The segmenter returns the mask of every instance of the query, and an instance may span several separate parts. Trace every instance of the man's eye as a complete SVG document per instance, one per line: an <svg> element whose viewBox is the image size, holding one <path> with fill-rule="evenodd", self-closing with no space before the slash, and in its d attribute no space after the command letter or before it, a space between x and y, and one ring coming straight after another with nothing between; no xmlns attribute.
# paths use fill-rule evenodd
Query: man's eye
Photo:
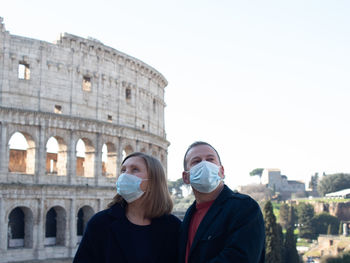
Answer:
<svg viewBox="0 0 350 263"><path fill-rule="evenodd" d="M201 161L197 160L195 161L193 161L192 164L193 165L197 164Z"/></svg>
<svg viewBox="0 0 350 263"><path fill-rule="evenodd" d="M137 168L133 168L134 173L135 172L139 171L139 169Z"/></svg>

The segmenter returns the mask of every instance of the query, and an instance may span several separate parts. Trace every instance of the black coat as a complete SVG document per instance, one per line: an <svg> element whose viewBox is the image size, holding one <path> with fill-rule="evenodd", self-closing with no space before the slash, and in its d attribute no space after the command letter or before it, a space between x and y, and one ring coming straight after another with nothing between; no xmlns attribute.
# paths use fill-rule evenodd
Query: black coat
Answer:
<svg viewBox="0 0 350 263"><path fill-rule="evenodd" d="M131 263L128 256L138 251L127 246L129 235L129 223L125 215L125 210L118 203L112 207L95 214L89 221L81 242L74 259L73 263ZM154 258L153 262L157 262L161 263L168 262L177 262L177 247L179 227L181 223L179 219L172 215L165 215L161 217L153 219L151 224L152 230L152 235L151 239ZM141 246L144 244L138 244Z"/></svg>
<svg viewBox="0 0 350 263"><path fill-rule="evenodd" d="M225 184L224 188L209 209L198 228L191 247L189 257L188 263L223 263L227 262L244 263L262 263L265 259L265 233L263 216L257 203L249 196L233 192ZM179 263L185 262L186 249L188 236L188 230L192 215L195 211L195 201L187 211L182 224L181 229L179 248Z"/></svg>

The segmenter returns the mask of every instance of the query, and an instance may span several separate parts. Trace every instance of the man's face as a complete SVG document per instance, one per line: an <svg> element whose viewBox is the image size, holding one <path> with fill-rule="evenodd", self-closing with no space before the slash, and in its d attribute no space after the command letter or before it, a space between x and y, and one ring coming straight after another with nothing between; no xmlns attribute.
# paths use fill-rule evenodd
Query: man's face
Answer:
<svg viewBox="0 0 350 263"><path fill-rule="evenodd" d="M189 170L194 166L204 160L210 162L211 162L219 166L221 165L219 161L219 159L214 149L207 145L198 145L189 150L186 157L187 165L186 170Z"/></svg>
<svg viewBox="0 0 350 263"><path fill-rule="evenodd" d="M215 164L220 167L219 176L223 178L224 178L224 171L223 167L220 163L219 159L214 149L207 145L199 145L190 149L187 154L186 159L186 171L183 172L183 179L186 184L190 184L189 177L189 173L188 171L194 166L204 160Z"/></svg>

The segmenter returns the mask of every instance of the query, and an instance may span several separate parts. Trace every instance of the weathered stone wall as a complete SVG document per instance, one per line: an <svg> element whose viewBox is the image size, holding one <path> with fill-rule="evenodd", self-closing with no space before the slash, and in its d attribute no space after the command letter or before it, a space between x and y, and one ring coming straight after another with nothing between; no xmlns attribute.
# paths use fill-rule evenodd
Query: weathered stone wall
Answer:
<svg viewBox="0 0 350 263"><path fill-rule="evenodd" d="M323 213L321 212L326 212L330 214L339 218L340 220L345 221L350 221L350 201L346 201L346 199L345 198L344 202L324 202L316 201L318 202L313 201L309 201L309 203L313 205L316 214Z"/></svg>
<svg viewBox="0 0 350 263"><path fill-rule="evenodd" d="M317 203L317 205L315 205L315 211L318 212L327 212L334 216L338 217L340 220L345 221L350 221L350 202L333 202L331 203Z"/></svg>
<svg viewBox="0 0 350 263"><path fill-rule="evenodd" d="M101 121L108 121L114 124L135 128L165 138L164 123L164 88L168 83L161 74L151 67L137 59L106 46L95 40L86 39L65 33L60 38L55 44L37 40L12 35L1 26L0 40L1 56L0 83L1 87L0 102L3 107L17 108L29 110L53 113L58 111L64 115L93 119ZM30 79L19 79L18 73L20 63L29 66L30 74ZM90 90L83 90L83 81L87 77L90 81ZM125 93L129 93L128 98Z"/></svg>
<svg viewBox="0 0 350 263"><path fill-rule="evenodd" d="M39 260L50 258L70 258L74 256L80 239L77 229L77 220L84 220L84 226L92 214L105 208L115 194L115 181L124 154L128 154L134 151L146 152L158 158L166 169L167 165L167 142L164 126L164 88L168 84L161 74L141 61L104 45L98 41L86 39L67 34L62 35L56 44L12 35L6 30L0 17L0 263L12 261ZM13 240L8 217L15 208L20 208L24 215L24 237L20 240ZM19 132L24 136L29 146L20 155L14 153L17 151L9 148L9 142L13 135ZM52 207L57 214L57 233L55 238L46 236L46 224L48 212ZM47 143L52 137L56 139L59 149L57 153L47 153ZM85 143L85 157L77 156L77 146L79 139ZM107 159L102 162L102 149L105 144L107 148ZM54 172L50 172L50 160L54 160ZM18 248L12 245L22 243ZM20 74L24 67L25 75Z"/></svg>

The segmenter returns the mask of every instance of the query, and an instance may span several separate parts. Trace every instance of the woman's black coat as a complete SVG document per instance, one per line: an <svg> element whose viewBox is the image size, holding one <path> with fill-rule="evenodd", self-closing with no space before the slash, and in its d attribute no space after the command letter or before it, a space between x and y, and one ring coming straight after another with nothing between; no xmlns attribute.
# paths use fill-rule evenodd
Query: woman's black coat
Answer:
<svg viewBox="0 0 350 263"><path fill-rule="evenodd" d="M112 207L106 210L101 211L92 217L88 224L85 232L74 259L73 263L123 263L130 262L129 255L138 252L128 246L128 240L130 236L128 231L130 222L129 224L125 215L125 210L118 203ZM172 215L165 215L161 217L153 219L151 224L152 230L152 235L151 239L153 250L151 254L154 255L153 263L168 263L177 262L178 238L179 227L181 223L179 219ZM144 244L138 244L141 246ZM137 247L137 245L132 247Z"/></svg>

